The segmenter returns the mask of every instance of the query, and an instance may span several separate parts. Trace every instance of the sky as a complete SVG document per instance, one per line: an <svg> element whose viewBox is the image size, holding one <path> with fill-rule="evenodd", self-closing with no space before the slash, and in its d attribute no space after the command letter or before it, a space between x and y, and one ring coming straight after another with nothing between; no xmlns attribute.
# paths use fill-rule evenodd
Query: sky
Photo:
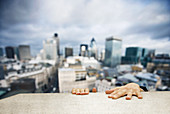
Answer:
<svg viewBox="0 0 170 114"><path fill-rule="evenodd" d="M60 40L60 46L61 50L65 47L73 47L75 53L78 53L80 44L90 44L91 39L94 37L96 41L99 51L105 48L105 38L112 36L122 39L122 55L124 55L126 47L136 47L134 46L142 47L150 49L156 49L156 53L170 53L170 0L0 0L0 47L11 46L17 46L23 44L30 45L31 49L31 53L35 56L43 47L42 41L46 39L52 37L54 33L58 33Z"/></svg>

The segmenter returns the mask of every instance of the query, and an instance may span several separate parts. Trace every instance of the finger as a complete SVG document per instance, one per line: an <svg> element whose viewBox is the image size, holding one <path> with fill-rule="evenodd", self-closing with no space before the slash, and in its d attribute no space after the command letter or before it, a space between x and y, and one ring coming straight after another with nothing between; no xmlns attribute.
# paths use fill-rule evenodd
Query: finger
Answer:
<svg viewBox="0 0 170 114"><path fill-rule="evenodd" d="M132 96L132 90L130 90L127 95L126 98L126 100L131 100Z"/></svg>
<svg viewBox="0 0 170 114"><path fill-rule="evenodd" d="M96 88L93 88L92 91L94 93L98 92L97 91Z"/></svg>
<svg viewBox="0 0 170 114"><path fill-rule="evenodd" d="M76 94L76 89L74 87L72 90L72 94Z"/></svg>
<svg viewBox="0 0 170 114"><path fill-rule="evenodd" d="M125 90L121 91L123 90L119 90L119 92L118 92L114 95L113 95L112 99L116 99L120 98L120 97L125 95Z"/></svg>
<svg viewBox="0 0 170 114"><path fill-rule="evenodd" d="M85 88L85 95L88 95L89 93L89 89L87 88Z"/></svg>
<svg viewBox="0 0 170 114"><path fill-rule="evenodd" d="M80 89L78 87L76 90L76 95L80 95Z"/></svg>
<svg viewBox="0 0 170 114"><path fill-rule="evenodd" d="M80 95L85 95L85 90L84 89L80 89Z"/></svg>
<svg viewBox="0 0 170 114"><path fill-rule="evenodd" d="M132 95L136 95L136 92L133 92Z"/></svg>
<svg viewBox="0 0 170 114"><path fill-rule="evenodd" d="M113 92L107 97L109 98L113 98L114 95L118 93L118 90L117 90Z"/></svg>
<svg viewBox="0 0 170 114"><path fill-rule="evenodd" d="M137 91L136 94L138 98L138 99L142 99L143 97L140 91Z"/></svg>
<svg viewBox="0 0 170 114"><path fill-rule="evenodd" d="M140 88L140 92L144 92L144 90Z"/></svg>
<svg viewBox="0 0 170 114"><path fill-rule="evenodd" d="M120 87L118 87L108 90L105 91L106 94L109 94L115 91L120 89Z"/></svg>

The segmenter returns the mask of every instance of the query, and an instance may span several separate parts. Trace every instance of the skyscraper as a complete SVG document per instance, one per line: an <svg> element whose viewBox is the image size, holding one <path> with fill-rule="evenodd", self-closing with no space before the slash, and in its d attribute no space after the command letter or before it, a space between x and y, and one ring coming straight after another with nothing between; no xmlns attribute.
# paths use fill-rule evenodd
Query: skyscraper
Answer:
<svg viewBox="0 0 170 114"><path fill-rule="evenodd" d="M106 37L105 48L105 60L104 62L105 66L112 67L112 68L115 67L121 63L121 56L122 40L117 38L111 37L107 38Z"/></svg>
<svg viewBox="0 0 170 114"><path fill-rule="evenodd" d="M3 56L3 50L0 46L0 56Z"/></svg>
<svg viewBox="0 0 170 114"><path fill-rule="evenodd" d="M89 52L89 56L91 57L95 57L93 58L98 59L98 52L96 42L94 38L92 38L90 45Z"/></svg>
<svg viewBox="0 0 170 114"><path fill-rule="evenodd" d="M27 60L31 59L31 57L30 46L28 45L19 45L19 48L18 48L20 60Z"/></svg>
<svg viewBox="0 0 170 114"><path fill-rule="evenodd" d="M5 46L6 56L8 58L19 59L19 52L18 47L7 46L6 48Z"/></svg>
<svg viewBox="0 0 170 114"><path fill-rule="evenodd" d="M6 48L5 46L6 56L8 58L13 58L14 59L15 52L14 47L8 46Z"/></svg>
<svg viewBox="0 0 170 114"><path fill-rule="evenodd" d="M59 51L59 40L58 35L56 32L53 37L43 41L43 45L44 55L44 59L49 60L58 60L60 52Z"/></svg>
<svg viewBox="0 0 170 114"><path fill-rule="evenodd" d="M147 54L147 49L139 47L128 47L127 49L126 47L126 52L125 57L122 58L122 62L128 64L136 64L140 62L144 55L145 57Z"/></svg>
<svg viewBox="0 0 170 114"><path fill-rule="evenodd" d="M67 58L69 56L73 56L73 48L66 47L65 50L65 57Z"/></svg>
<svg viewBox="0 0 170 114"><path fill-rule="evenodd" d="M125 57L122 57L122 64L136 64L141 63L145 68L147 64L147 62L151 61L151 60L155 54L154 55L155 51L156 50L151 50L146 48L138 47L128 47L127 49L126 47L126 52Z"/></svg>
<svg viewBox="0 0 170 114"><path fill-rule="evenodd" d="M143 49L139 47L129 47L127 48L126 49L126 57L138 57L138 58L142 56L143 55L144 55L144 53ZM141 52L143 51L143 53Z"/></svg>
<svg viewBox="0 0 170 114"><path fill-rule="evenodd" d="M103 49L100 54L100 61L103 62L105 58L105 50Z"/></svg>
<svg viewBox="0 0 170 114"><path fill-rule="evenodd" d="M20 59L19 55L19 51L18 47L14 47L14 54L15 52L14 58L19 60Z"/></svg>
<svg viewBox="0 0 170 114"><path fill-rule="evenodd" d="M84 56L87 57L88 55L88 45L86 44L81 44L80 47L80 56Z"/></svg>
<svg viewBox="0 0 170 114"><path fill-rule="evenodd" d="M59 38L57 33L55 33L53 38L56 40L57 44L57 54L60 55L60 49Z"/></svg>

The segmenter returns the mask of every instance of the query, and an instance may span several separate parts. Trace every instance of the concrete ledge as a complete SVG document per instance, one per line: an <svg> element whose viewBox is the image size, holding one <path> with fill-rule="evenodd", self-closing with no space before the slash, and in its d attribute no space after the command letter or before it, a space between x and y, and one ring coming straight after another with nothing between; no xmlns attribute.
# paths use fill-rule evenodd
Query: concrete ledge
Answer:
<svg viewBox="0 0 170 114"><path fill-rule="evenodd" d="M131 100L125 100L125 96L117 100L109 99L105 93L90 93L89 95L83 96L72 95L71 93L49 93L43 94L45 93L39 94L20 94L7 98L0 100L0 114L6 114L13 113L15 114L36 113L48 113L46 114L52 113L56 114L61 113L77 113L75 114L84 113L93 113L97 114L102 113L100 114L107 113L132 113L130 114L147 113L149 114L154 113L154 114L161 113L166 114L170 113L170 92L142 92L144 99L139 99L134 96Z"/></svg>

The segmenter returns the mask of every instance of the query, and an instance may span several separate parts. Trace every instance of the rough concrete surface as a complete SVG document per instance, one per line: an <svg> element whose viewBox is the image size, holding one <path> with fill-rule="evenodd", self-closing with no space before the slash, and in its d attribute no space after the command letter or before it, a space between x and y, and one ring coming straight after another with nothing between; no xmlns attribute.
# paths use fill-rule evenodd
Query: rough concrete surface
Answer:
<svg viewBox="0 0 170 114"><path fill-rule="evenodd" d="M156 113L165 114L170 114L170 92L142 92L144 99L139 99L134 96L133 96L132 100L125 100L125 97L116 100L110 99L107 97L109 96L104 93L91 93L88 95L83 96L73 95L70 93L52 93L30 94L19 94L8 98L2 99L0 101L0 114L25 114L29 113L44 114L52 114L50 113L56 114L69 113L67 114L73 113L77 114L82 113L86 113L86 114L90 113L99 114L111 113L112 114L119 113L128 114L126 113L135 114L142 114L140 113L147 114L158 114Z"/></svg>

